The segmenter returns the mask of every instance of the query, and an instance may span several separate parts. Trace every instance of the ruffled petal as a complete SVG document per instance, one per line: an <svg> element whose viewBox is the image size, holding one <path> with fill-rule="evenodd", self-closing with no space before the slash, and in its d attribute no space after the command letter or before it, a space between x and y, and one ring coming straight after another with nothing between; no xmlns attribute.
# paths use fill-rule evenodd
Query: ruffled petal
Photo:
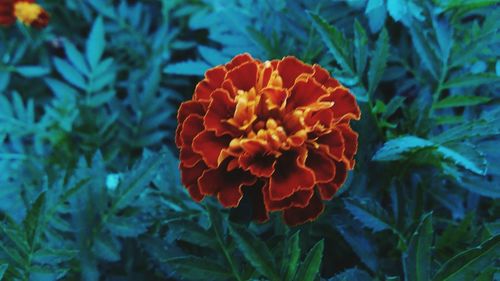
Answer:
<svg viewBox="0 0 500 281"><path fill-rule="evenodd" d="M328 94L326 90L318 83L312 78L308 78L310 79L297 81L290 90L291 92L286 102L287 102L286 108L288 112L299 107L304 107L312 104L318 101L322 97L326 97Z"/></svg>
<svg viewBox="0 0 500 281"><path fill-rule="evenodd" d="M218 167L207 170L201 176L198 181L201 193L207 195L217 195L218 199L224 207L237 207L243 195L242 187L254 184L256 182L256 178L252 176L248 173L240 169L236 169L228 172L225 164Z"/></svg>
<svg viewBox="0 0 500 281"><path fill-rule="evenodd" d="M214 168L218 166L218 161L221 150L228 147L232 137L226 135L217 137L214 132L210 131L203 131L193 139L192 147L194 152L196 152L200 154L205 162L208 166Z"/></svg>
<svg viewBox="0 0 500 281"><path fill-rule="evenodd" d="M180 138L180 134L182 127L182 125L187 117L191 115L197 115L201 117L205 114L205 110L200 102L194 101L190 100L192 101L187 101L182 103L179 108L177 115L177 118L179 125L176 130L176 135L175 142L177 146L181 146Z"/></svg>
<svg viewBox="0 0 500 281"><path fill-rule="evenodd" d="M208 70L205 74L205 79L198 83L196 87L194 92L193 99L200 101L204 100L208 101L212 92L216 89L221 87L224 80L226 74L226 70L223 66L219 66Z"/></svg>
<svg viewBox="0 0 500 281"><path fill-rule="evenodd" d="M324 209L324 205L321 200L317 195L313 195L307 206L303 208L297 207L291 207L284 210L283 215L285 222L290 226L295 226L309 221L313 221L322 213Z"/></svg>
<svg viewBox="0 0 500 281"><path fill-rule="evenodd" d="M249 91L251 88L255 87L257 78L257 71L258 67L256 62L248 61L236 67L228 72L226 78L232 81L233 85L238 89L245 91Z"/></svg>
<svg viewBox="0 0 500 281"><path fill-rule="evenodd" d="M344 156L348 164L348 169L353 169L355 164L354 156L357 150L358 142L358 134L351 129L348 124L342 124L338 126L342 134L344 141L345 150L344 151Z"/></svg>
<svg viewBox="0 0 500 281"><path fill-rule="evenodd" d="M313 76L316 80L317 81L325 87L328 88L335 88L339 86L340 86L340 84L336 79L332 78L327 70L323 68L318 65L314 65L313 67L314 71Z"/></svg>
<svg viewBox="0 0 500 281"><path fill-rule="evenodd" d="M309 149L307 158L305 163L307 167L311 169L314 173L316 182L319 183L324 183L329 182L334 179L335 173L335 164L333 160L324 152L320 150L314 149Z"/></svg>
<svg viewBox="0 0 500 281"><path fill-rule="evenodd" d="M203 122L203 118L201 116L197 115L191 115L183 122L181 130L179 136L179 142L182 147L186 146L190 146L193 140L200 132L204 130Z"/></svg>
<svg viewBox="0 0 500 281"><path fill-rule="evenodd" d="M229 93L222 89L218 89L213 92L211 101L206 114L204 118L204 122L206 129L214 131L216 136L220 136L226 134L228 134L234 137L241 135L239 129L228 123L227 120L233 117L236 108L236 104L232 98L230 98Z"/></svg>
<svg viewBox="0 0 500 281"><path fill-rule="evenodd" d="M359 120L361 113L354 96L345 88L340 86L332 90L331 90L328 96L322 98L322 101L333 101L334 105L332 106L332 110L335 118L340 120L345 119L352 119Z"/></svg>
<svg viewBox="0 0 500 281"><path fill-rule="evenodd" d="M331 157L338 161L339 161L343 158L345 148L344 139L339 129L332 129L330 133L323 135L318 138L316 142L320 145L320 148L324 149Z"/></svg>
<svg viewBox="0 0 500 281"><path fill-rule="evenodd" d="M300 75L304 73L312 73L313 71L312 66L305 64L296 58L291 56L289 56L284 58L278 63L277 68L280 75L283 81L283 87L288 88L292 87L295 83L296 78Z"/></svg>
<svg viewBox="0 0 500 281"><path fill-rule="evenodd" d="M242 64L246 62L253 61L254 59L248 53L244 53L234 57L230 62L225 65L225 67L227 70L231 70Z"/></svg>
<svg viewBox="0 0 500 281"><path fill-rule="evenodd" d="M278 211L286 209L292 207L303 207L307 206L314 193L314 189L299 190L290 196L281 200L272 200L270 196L269 186L267 185L262 188L264 203L268 211Z"/></svg>
<svg viewBox="0 0 500 281"><path fill-rule="evenodd" d="M340 188L343 185L347 178L347 167L345 163L343 162L337 162L335 163L336 169L335 167L336 174L335 172L335 177L331 182L322 184L318 184L318 190L320 195L323 200L331 200L334 196L335 194Z"/></svg>
<svg viewBox="0 0 500 281"><path fill-rule="evenodd" d="M270 198L273 200L281 200L292 195L294 193L300 189L306 189L311 188L315 185L314 178L314 173L309 168L305 167L304 163L307 156L307 150L304 150L298 151L287 151L278 159L275 170L270 180Z"/></svg>
<svg viewBox="0 0 500 281"><path fill-rule="evenodd" d="M181 180L183 184L188 190L191 196L197 201L201 201L204 196L200 191L198 184L198 180L202 174L208 167L202 162L198 162L194 167L188 167L184 166L181 161L180 167L181 173Z"/></svg>

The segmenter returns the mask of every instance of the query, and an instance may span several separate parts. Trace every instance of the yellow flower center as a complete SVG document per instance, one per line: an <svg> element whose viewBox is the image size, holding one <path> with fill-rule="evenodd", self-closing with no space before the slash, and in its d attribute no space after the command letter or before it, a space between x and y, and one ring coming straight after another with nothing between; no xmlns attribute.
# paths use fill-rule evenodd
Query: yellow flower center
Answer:
<svg viewBox="0 0 500 281"><path fill-rule="evenodd" d="M43 9L38 4L25 2L19 2L15 4L14 9L14 14L17 19L21 22L26 25L31 25L39 16L41 12L42 14Z"/></svg>

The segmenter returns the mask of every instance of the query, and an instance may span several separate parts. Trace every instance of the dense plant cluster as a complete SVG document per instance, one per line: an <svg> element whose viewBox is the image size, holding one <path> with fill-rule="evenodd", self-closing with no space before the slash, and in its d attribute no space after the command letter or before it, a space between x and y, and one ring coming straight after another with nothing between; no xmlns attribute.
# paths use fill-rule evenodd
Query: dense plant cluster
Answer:
<svg viewBox="0 0 500 281"><path fill-rule="evenodd" d="M312 280L498 280L499 273L500 154L498 150L500 130L500 36L500 10L496 0L348 0L344 1L272 0L164 0L160 1L94 0L43 0L36 1L1 0L0 4L24 2L24 10L0 25L0 280ZM182 183L178 149L176 145L177 112L181 102L192 99L195 87L208 69L226 63L240 53L247 53L262 63L293 56L307 64L319 64L354 94L363 118L349 123L359 135L355 166L331 201L325 201L324 211L315 221L292 227L283 223L280 212L273 212L266 223L253 223L252 196L244 197L231 209L223 209L215 198L207 197L199 203L192 200ZM0 8L0 20L4 20L10 9ZM35 20L44 19L43 25L36 29Z"/></svg>

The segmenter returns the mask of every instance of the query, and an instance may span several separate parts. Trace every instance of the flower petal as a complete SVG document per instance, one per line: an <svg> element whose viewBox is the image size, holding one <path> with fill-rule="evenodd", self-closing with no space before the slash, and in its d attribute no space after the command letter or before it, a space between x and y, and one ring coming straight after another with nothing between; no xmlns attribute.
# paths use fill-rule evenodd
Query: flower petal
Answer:
<svg viewBox="0 0 500 281"><path fill-rule="evenodd" d="M312 78L308 78L307 80L301 80L296 82L293 86L290 91L290 95L287 100L286 108L288 112L298 107L302 107L307 106L316 102L322 97L328 96L328 92L318 83Z"/></svg>
<svg viewBox="0 0 500 281"><path fill-rule="evenodd" d="M181 146L180 138L180 134L182 127L182 125L187 117L191 115L199 115L200 117L204 115L205 111L201 103L199 102L190 100L182 103L179 108L177 115L178 124L180 124L177 128L175 142L177 146Z"/></svg>
<svg viewBox="0 0 500 281"><path fill-rule="evenodd" d="M331 182L322 184L318 184L318 190L320 195L323 200L331 200L335 194L344 183L346 181L347 177L347 167L345 163L343 162L336 162L335 177Z"/></svg>
<svg viewBox="0 0 500 281"><path fill-rule="evenodd" d="M335 88L339 86L340 86L340 84L336 79L332 78L327 70L323 68L318 65L314 65L313 67L314 71L313 76L316 80L318 82L327 88Z"/></svg>
<svg viewBox="0 0 500 281"><path fill-rule="evenodd" d="M241 135L240 130L225 121L233 117L235 111L236 105L233 99L231 99L228 92L222 89L218 89L213 92L211 101L206 114L204 118L204 122L206 129L214 131L216 136L220 136L226 134L228 134L234 137Z"/></svg>
<svg viewBox="0 0 500 281"><path fill-rule="evenodd" d="M290 196L281 200L272 200L270 196L269 186L265 185L262 190L263 194L264 203L267 210L272 211L277 211L286 209L292 207L304 207L308 205L310 200L314 193L314 189L300 190L294 193Z"/></svg>
<svg viewBox="0 0 500 281"><path fill-rule="evenodd" d="M244 153L239 157L239 163L242 169L248 171L257 177L270 177L275 170L276 160L273 155L258 154L254 154Z"/></svg>
<svg viewBox="0 0 500 281"><path fill-rule="evenodd" d="M313 71L312 66L305 64L296 58L291 56L289 56L282 59L278 64L277 68L280 75L283 81L283 87L288 88L292 87L295 83L296 78L300 75L304 73L312 73Z"/></svg>
<svg viewBox="0 0 500 281"><path fill-rule="evenodd" d="M352 119L359 120L361 113L354 96L345 88L340 86L330 91L329 95L321 99L323 101L332 101L335 103L332 107L333 114L335 119Z"/></svg>
<svg viewBox="0 0 500 281"><path fill-rule="evenodd" d="M245 91L249 91L251 88L255 87L257 78L257 63L252 61L248 61L236 67L228 72L226 78L232 81L233 85L238 89Z"/></svg>
<svg viewBox="0 0 500 281"><path fill-rule="evenodd" d="M348 124L342 124L338 126L342 134L344 141L345 150L344 151L344 155L347 161L349 169L353 169L355 164L354 156L357 150L358 142L358 134L351 129Z"/></svg>
<svg viewBox="0 0 500 281"><path fill-rule="evenodd" d="M182 125L182 127L179 134L179 143L183 146L190 146L193 140L200 132L204 130L203 122L203 118L201 116L197 115L189 115L185 120Z"/></svg>
<svg viewBox="0 0 500 281"><path fill-rule="evenodd" d="M227 163L216 168L206 170L198 180L201 193L207 195L217 195L218 199L224 207L237 207L243 195L242 190L242 186L255 184L256 178L252 176L248 173L240 169L236 169L229 172L226 170Z"/></svg>
<svg viewBox="0 0 500 281"><path fill-rule="evenodd" d="M314 172L316 181L318 183L324 183L329 182L333 180L335 175L335 164L333 160L324 152L320 150L314 149L309 149L307 158L305 164L309 168Z"/></svg>
<svg viewBox="0 0 500 281"><path fill-rule="evenodd" d="M205 130L198 135L194 138L192 143L193 151L199 153L202 157L205 162L209 167L213 168L218 166L218 159L222 149L227 148L231 140L231 137L226 135L217 137L214 132Z"/></svg>
<svg viewBox="0 0 500 281"><path fill-rule="evenodd" d="M226 74L226 70L223 66L219 66L208 70L205 74L205 79L198 83L194 91L193 100L197 100L200 101L205 100L209 100L211 94L215 89L220 88L224 80Z"/></svg>
<svg viewBox="0 0 500 281"><path fill-rule="evenodd" d="M339 161L343 158L345 148L344 139L342 135L340 130L336 129L332 129L330 133L320 136L316 142L323 148L327 151L328 154L336 160Z"/></svg>
<svg viewBox="0 0 500 281"><path fill-rule="evenodd" d="M308 221L313 221L322 213L324 209L324 205L318 195L314 195L309 202L307 206L303 208L297 207L292 207L284 210L283 216L286 223L290 226L295 226L304 223Z"/></svg>
<svg viewBox="0 0 500 281"><path fill-rule="evenodd" d="M308 168L304 166L305 159L307 156L307 150L304 149L300 151L295 151L291 150L286 152L278 159L275 170L270 180L270 198L273 200L281 200L292 195L294 193L300 189L306 189L314 187L314 173Z"/></svg>
<svg viewBox="0 0 500 281"><path fill-rule="evenodd" d="M198 184L198 180L202 174L208 167L202 162L198 162L194 167L188 167L184 166L181 161L180 167L181 173L181 180L183 184L188 190L190 194L196 201L200 201L203 199L204 195L201 194Z"/></svg>
<svg viewBox="0 0 500 281"><path fill-rule="evenodd" d="M252 56L247 53L243 53L234 57L230 62L225 65L225 67L227 70L231 70L240 65L241 65L246 62L254 60Z"/></svg>

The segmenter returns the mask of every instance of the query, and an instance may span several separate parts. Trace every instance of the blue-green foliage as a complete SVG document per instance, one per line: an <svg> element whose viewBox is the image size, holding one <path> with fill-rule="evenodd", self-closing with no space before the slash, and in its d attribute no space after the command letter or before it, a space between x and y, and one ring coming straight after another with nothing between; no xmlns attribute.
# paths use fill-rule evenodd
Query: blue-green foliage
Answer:
<svg viewBox="0 0 500 281"><path fill-rule="evenodd" d="M292 281L317 280L344 281L393 280L498 280L499 265L500 154L498 149L500 130L499 2L494 0L348 0L344 1L270 0L173 0L151 1L103 0L39 0L51 15L50 25L41 31L18 24L0 29L0 280L279 280ZM308 63L319 63L354 93L362 110L362 119L352 124L360 136L355 170L318 220L296 228L284 226L280 217L271 216L270 222L260 225L237 219L238 214L248 213L244 201L237 210L221 210L213 199L205 199L201 204L193 201L181 184L174 135L178 103L191 97L194 87L208 68L224 63L244 51L263 61L293 55Z"/></svg>

